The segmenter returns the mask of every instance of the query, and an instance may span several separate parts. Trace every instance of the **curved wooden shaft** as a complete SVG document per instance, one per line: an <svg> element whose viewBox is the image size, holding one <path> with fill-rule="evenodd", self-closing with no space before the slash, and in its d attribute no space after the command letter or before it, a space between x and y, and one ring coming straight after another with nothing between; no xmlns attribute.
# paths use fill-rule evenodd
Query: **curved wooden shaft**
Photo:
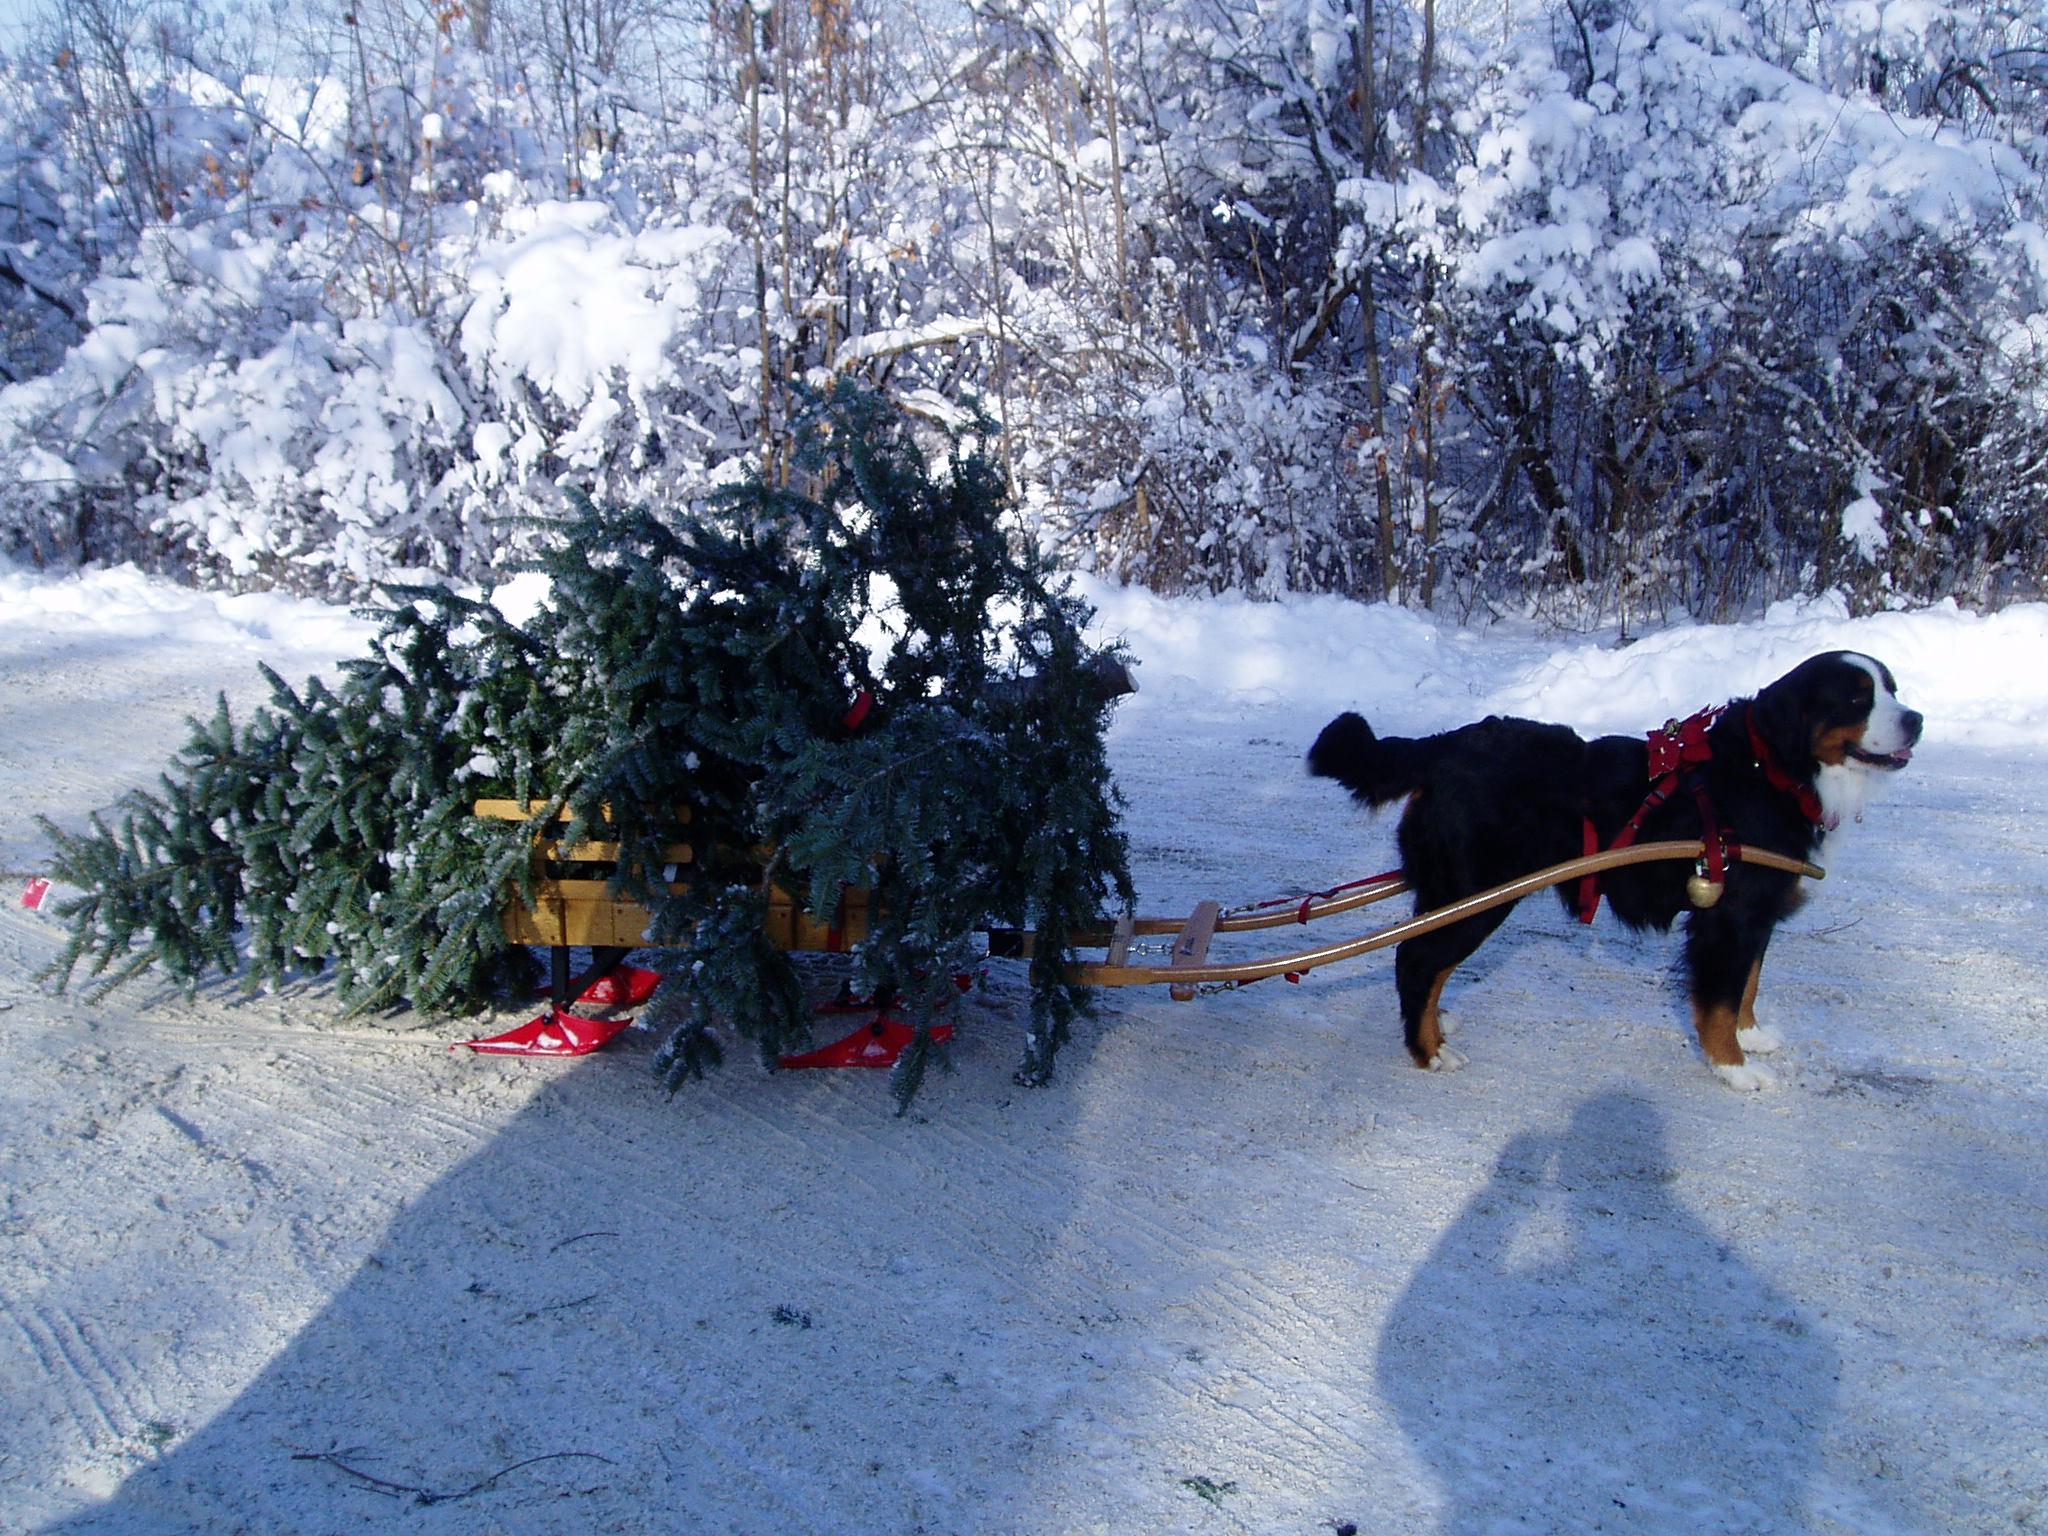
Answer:
<svg viewBox="0 0 2048 1536"><path fill-rule="evenodd" d="M1397 874L1377 879L1369 885L1323 900L1310 902L1305 913L1298 902L1284 904L1275 909L1264 909L1224 917L1218 922L1217 932L1248 931L1295 925L1342 913L1405 893L1412 888L1405 878Z"/></svg>
<svg viewBox="0 0 2048 1536"><path fill-rule="evenodd" d="M1407 892L1411 886L1399 874L1389 874L1357 889L1321 900L1310 898L1305 916L1300 901L1291 899L1254 910L1225 915L1215 924L1217 933L1240 932L1292 926L1357 909ZM1179 933L1189 920L1185 916L1175 917L1136 917L1128 931L1135 936L1156 936ZM1107 947L1112 931L1104 928L1076 934L1073 941L1078 948Z"/></svg>
<svg viewBox="0 0 2048 1536"><path fill-rule="evenodd" d="M1085 964L1073 967L1073 980L1085 986L1117 986L1168 983L1180 985L1253 981L1281 974L1298 973L1387 947L1447 926L1554 885L1634 864L1674 860L1697 860L1704 855L1704 843L1694 840L1646 843L1583 857L1556 865L1356 939L1289 954L1239 963L1173 967ZM1734 852L1743 861L1819 880L1825 872L1814 864L1766 850L1743 847ZM1355 907L1380 898L1376 887L1349 903Z"/></svg>

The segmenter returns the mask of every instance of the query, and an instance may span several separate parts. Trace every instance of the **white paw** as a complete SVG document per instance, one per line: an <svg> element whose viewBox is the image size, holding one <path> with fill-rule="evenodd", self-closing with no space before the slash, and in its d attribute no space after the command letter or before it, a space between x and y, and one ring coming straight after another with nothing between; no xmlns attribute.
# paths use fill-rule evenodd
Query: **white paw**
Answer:
<svg viewBox="0 0 2048 1536"><path fill-rule="evenodd" d="M1440 1033L1444 1038L1448 1038L1454 1034L1458 1027L1456 1019L1451 1015L1440 1010L1437 1016L1437 1020Z"/></svg>
<svg viewBox="0 0 2048 1536"><path fill-rule="evenodd" d="M1714 1064L1713 1071L1728 1086L1740 1092L1751 1093L1773 1088L1777 1085L1776 1075L1760 1065L1746 1063L1741 1065Z"/></svg>
<svg viewBox="0 0 2048 1536"><path fill-rule="evenodd" d="M1454 1072L1463 1068L1467 1063L1467 1057L1445 1046L1440 1046L1437 1054L1430 1062L1428 1070L1436 1072Z"/></svg>
<svg viewBox="0 0 2048 1536"><path fill-rule="evenodd" d="M1757 1055L1774 1053L1782 1049L1785 1043L1784 1038L1775 1028L1760 1024L1755 1027L1737 1030L1737 1042L1747 1054Z"/></svg>

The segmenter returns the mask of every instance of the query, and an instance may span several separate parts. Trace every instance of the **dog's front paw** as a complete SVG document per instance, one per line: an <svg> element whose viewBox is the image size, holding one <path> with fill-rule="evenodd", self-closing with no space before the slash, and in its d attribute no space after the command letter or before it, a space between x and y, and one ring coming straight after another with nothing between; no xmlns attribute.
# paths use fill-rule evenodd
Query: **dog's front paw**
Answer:
<svg viewBox="0 0 2048 1536"><path fill-rule="evenodd" d="M1769 1054L1779 1051L1785 1044L1784 1038L1775 1028L1760 1024L1749 1028L1738 1030L1737 1041L1746 1054L1753 1055Z"/></svg>
<svg viewBox="0 0 2048 1536"><path fill-rule="evenodd" d="M1767 1069L1751 1062L1738 1065L1713 1064L1713 1071L1728 1086L1740 1092L1752 1093L1777 1087L1777 1078Z"/></svg>
<svg viewBox="0 0 2048 1536"><path fill-rule="evenodd" d="M1440 1009L1437 1014L1437 1024L1441 1036L1447 1039L1457 1031L1457 1022L1453 1015Z"/></svg>
<svg viewBox="0 0 2048 1536"><path fill-rule="evenodd" d="M1428 1070L1435 1072L1454 1072L1463 1068L1467 1063L1467 1059L1464 1055L1445 1046L1440 1046L1437 1053L1429 1062Z"/></svg>

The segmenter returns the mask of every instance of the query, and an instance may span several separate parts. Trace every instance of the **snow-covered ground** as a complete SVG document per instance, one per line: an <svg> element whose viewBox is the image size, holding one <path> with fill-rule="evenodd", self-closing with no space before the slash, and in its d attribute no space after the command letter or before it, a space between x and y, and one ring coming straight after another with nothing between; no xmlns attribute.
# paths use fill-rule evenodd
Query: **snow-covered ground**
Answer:
<svg viewBox="0 0 2048 1536"><path fill-rule="evenodd" d="M13 896L45 852L32 813L72 822L152 775L217 687L252 699L259 657L295 675L347 651L355 621L278 599L210 600L114 571L55 583L0 571L0 1384L0 1528L68 1532L874 1533L1661 1531L2002 1532L2048 1522L2048 999L2047 611L1848 620L1820 606L1737 629L1669 631L1622 650L1521 631L1466 633L1332 601L1260 606L1095 594L1144 663L1115 733L1145 908L1302 890L1388 866L1393 832L1298 766L1317 727L1344 706L1404 732L1504 709L1629 731L1757 686L1809 651L1848 643L1886 658L1929 723L1926 747L1865 818L1822 855L1831 873L1773 948L1763 1009L1788 1035L1773 1093L1730 1093L1697 1060L1671 941L1575 927L1549 899L1530 902L1466 969L1450 1000L1470 1067L1443 1077L1407 1065L1384 956L1182 1005L1153 990L1107 993L1044 1091L1013 1087L1026 1001L1007 970L963 1006L954 1064L899 1121L874 1074L761 1074L743 1059L669 1101L650 1084L645 1036L571 1064L450 1055L461 1025L338 1022L327 994L183 996L143 984L97 1004L32 983L59 935Z"/></svg>

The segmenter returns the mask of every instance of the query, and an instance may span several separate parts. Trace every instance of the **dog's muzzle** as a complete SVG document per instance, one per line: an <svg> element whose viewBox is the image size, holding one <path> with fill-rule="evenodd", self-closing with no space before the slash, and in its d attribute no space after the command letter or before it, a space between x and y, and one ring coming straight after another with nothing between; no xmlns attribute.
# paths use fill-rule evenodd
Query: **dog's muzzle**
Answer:
<svg viewBox="0 0 2048 1536"><path fill-rule="evenodd" d="M1900 746L1888 752L1872 751L1859 744L1848 748L1848 755L1861 764L1887 771L1896 771L1903 768L1911 759L1914 748L1920 739L1924 725L1924 717L1920 712L1907 710L1900 713L1897 726L1904 740Z"/></svg>

